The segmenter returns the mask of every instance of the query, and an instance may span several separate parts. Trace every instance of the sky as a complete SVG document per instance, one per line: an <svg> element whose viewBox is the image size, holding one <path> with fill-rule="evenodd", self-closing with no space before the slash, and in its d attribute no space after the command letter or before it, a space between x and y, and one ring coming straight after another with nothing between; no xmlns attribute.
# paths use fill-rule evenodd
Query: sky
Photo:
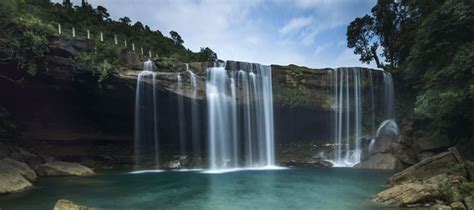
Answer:
<svg viewBox="0 0 474 210"><path fill-rule="evenodd" d="M235 60L268 64L279 64L283 65L294 64L317 68L332 67L351 67L358 66L375 68L375 64L363 64L358 60L358 56L353 54L353 50L346 47L346 33L347 25L354 19L369 13L377 0L89 0L88 2L94 6L101 5L107 8L112 19L116 20L127 15L134 22L139 21L148 26L153 30L159 30L165 35L169 35L169 31L173 30L178 32L184 41L184 45L193 51L199 51L201 47L209 47L217 53L219 58L225 60ZM76 5L80 5L80 0L72 0ZM53 0L53 2L62 2L62 0Z"/></svg>

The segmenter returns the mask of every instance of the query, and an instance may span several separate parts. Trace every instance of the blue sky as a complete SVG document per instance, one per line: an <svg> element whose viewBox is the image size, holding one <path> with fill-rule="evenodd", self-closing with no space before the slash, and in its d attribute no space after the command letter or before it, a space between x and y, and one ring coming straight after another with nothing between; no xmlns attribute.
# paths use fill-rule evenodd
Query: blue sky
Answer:
<svg viewBox="0 0 474 210"><path fill-rule="evenodd" d="M328 67L361 66L376 67L372 62L370 65L362 64L358 61L358 56L353 54L353 50L346 48L346 27L354 18L368 14L377 0L88 0L94 6L101 5L107 8L113 19L117 19L124 16L130 17L133 22L138 21L160 31L167 36L171 30L177 31L185 41L184 45L194 51L198 51L201 47L208 46L216 52L221 60L238 60L268 64L295 64L318 68ZM79 4L81 0L73 0L74 3ZM62 2L62 0L54 0L54 2Z"/></svg>

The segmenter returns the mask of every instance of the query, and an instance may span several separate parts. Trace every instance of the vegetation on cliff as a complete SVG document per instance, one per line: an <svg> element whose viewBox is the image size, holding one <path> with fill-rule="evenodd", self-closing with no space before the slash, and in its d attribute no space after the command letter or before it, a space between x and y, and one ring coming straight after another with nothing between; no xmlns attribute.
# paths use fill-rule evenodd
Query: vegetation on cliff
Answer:
<svg viewBox="0 0 474 210"><path fill-rule="evenodd" d="M456 142L462 139L467 139L473 135L474 113L472 109L474 102L474 2L469 0L410 1L379 0L372 10L370 14L357 18L350 23L347 30L347 46L354 49L354 53L360 55L360 61L366 63L375 62L378 67L394 73L396 81L398 99L399 115L403 120L413 120L417 122L418 138L422 136L431 136L435 138L447 136Z"/></svg>
<svg viewBox="0 0 474 210"><path fill-rule="evenodd" d="M132 51L132 43L136 46L136 50L140 52L143 47L147 56L149 51L153 52L153 57L160 57L158 65L169 65L169 62L192 62L213 61L217 60L217 55L209 47L203 47L200 52L194 52L184 47L184 41L176 31L170 31L170 37L165 36L158 30L154 31L148 26L138 21L133 24L129 17L122 17L117 21L111 19L107 9L101 6L94 8L84 0L81 5L73 5L70 0L65 0L62 4L52 3L48 0L5 0L0 2L0 31L0 63L17 64L19 69L26 70L33 76L39 71L46 69L46 61L45 57L48 53L48 45L50 36L58 32L58 24L60 24L63 38L72 37L73 27L76 38L86 39L88 29L90 33L91 43L97 47L91 52L86 52L75 58L85 62L91 66L93 71L99 71L101 80L107 75L107 69L119 66L118 59L119 52ZM100 33L103 33L104 41L100 41ZM114 45L116 36L118 44ZM128 43L125 48L125 39Z"/></svg>

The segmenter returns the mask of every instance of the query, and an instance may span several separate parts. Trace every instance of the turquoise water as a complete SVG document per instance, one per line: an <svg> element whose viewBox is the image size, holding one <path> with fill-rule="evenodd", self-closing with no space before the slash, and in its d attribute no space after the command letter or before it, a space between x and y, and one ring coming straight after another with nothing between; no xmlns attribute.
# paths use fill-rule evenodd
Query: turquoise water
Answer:
<svg viewBox="0 0 474 210"><path fill-rule="evenodd" d="M30 209L39 210L46 209L51 210L58 199L68 199L91 208L114 209L216 209L234 210L243 209L247 210L256 209L339 209L364 210L377 208L370 200L375 193L382 190L386 180L392 172L384 171L355 169L345 168L317 168L315 169L297 169L262 171L242 171L219 174L206 174L198 172L170 172L133 174L123 173L110 173L89 177L77 177L43 178L35 183L36 187L25 192L0 197L0 210Z"/></svg>

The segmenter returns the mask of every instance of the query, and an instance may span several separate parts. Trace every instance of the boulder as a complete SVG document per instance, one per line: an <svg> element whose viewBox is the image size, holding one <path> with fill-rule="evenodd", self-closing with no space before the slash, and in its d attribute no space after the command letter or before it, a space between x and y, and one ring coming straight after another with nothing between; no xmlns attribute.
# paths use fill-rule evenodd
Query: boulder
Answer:
<svg viewBox="0 0 474 210"><path fill-rule="evenodd" d="M464 204L462 202L458 201L456 202L454 202L450 204L451 208L454 210L466 210L466 208Z"/></svg>
<svg viewBox="0 0 474 210"><path fill-rule="evenodd" d="M6 194L21 191L26 189L32 187L31 181L35 180L37 177L36 173L26 164L9 158L5 158L0 161L0 194Z"/></svg>
<svg viewBox="0 0 474 210"><path fill-rule="evenodd" d="M385 154L376 154L369 157L368 160L363 161L355 165L354 167L359 168L376 169L380 169L397 170L401 168L401 164L397 157L396 157L392 154L387 153Z"/></svg>
<svg viewBox="0 0 474 210"><path fill-rule="evenodd" d="M26 164L9 158L5 158L1 160L0 161L0 171L3 172L8 172L12 174L18 174L18 176L22 176L30 181L32 181L36 180L37 176L35 172Z"/></svg>
<svg viewBox="0 0 474 210"><path fill-rule="evenodd" d="M52 162L48 162L41 165L36 169L37 173L41 176L63 176L67 175L82 176L93 175L94 173L91 169L78 163L67 162L57 161L50 161Z"/></svg>
<svg viewBox="0 0 474 210"><path fill-rule="evenodd" d="M167 165L167 167L173 169L177 169L182 167L182 165L180 161L181 160L174 160L170 161Z"/></svg>
<svg viewBox="0 0 474 210"><path fill-rule="evenodd" d="M468 196L470 197L465 197L464 200L464 202L467 208L467 210L474 210L474 196Z"/></svg>
<svg viewBox="0 0 474 210"><path fill-rule="evenodd" d="M447 152L441 153L432 157L425 159L414 165L396 174L389 178L389 183L393 185L398 184L404 182L415 180L424 180L437 175L446 173L450 173L462 176L466 176L466 171L464 170L453 171L450 166L455 166L464 162L457 152L456 149L452 148Z"/></svg>
<svg viewBox="0 0 474 210"><path fill-rule="evenodd" d="M405 206L409 204L413 204L426 201L439 199L440 195L437 189L437 185L429 183L413 182L415 183L406 183L399 185L397 185L381 192L376 195L375 202L381 203L386 205L397 206Z"/></svg>
<svg viewBox="0 0 474 210"><path fill-rule="evenodd" d="M438 204L433 206L429 209L432 210L449 210L453 209L449 206Z"/></svg>
<svg viewBox="0 0 474 210"><path fill-rule="evenodd" d="M405 182L396 185L377 194L374 200L377 202L387 205L398 206L406 206L412 204L435 202L438 200L446 200L447 193L453 193L448 189L445 191L441 190L443 186L455 186L465 180L465 178L461 176L442 174L430 178L426 180L422 181L413 181Z"/></svg>
<svg viewBox="0 0 474 210"><path fill-rule="evenodd" d="M54 207L54 210L88 210L88 208L87 207L76 204L71 201L63 199L61 199L57 201Z"/></svg>
<svg viewBox="0 0 474 210"><path fill-rule="evenodd" d="M474 162L470 161L465 161L467 173L468 173L468 176L470 180L474 181Z"/></svg>
<svg viewBox="0 0 474 210"><path fill-rule="evenodd" d="M442 148L447 148L453 145L453 143L449 138L449 137L443 134L439 134L438 132L434 132L434 133L430 135L426 135L416 140L417 145L422 151L439 149Z"/></svg>

